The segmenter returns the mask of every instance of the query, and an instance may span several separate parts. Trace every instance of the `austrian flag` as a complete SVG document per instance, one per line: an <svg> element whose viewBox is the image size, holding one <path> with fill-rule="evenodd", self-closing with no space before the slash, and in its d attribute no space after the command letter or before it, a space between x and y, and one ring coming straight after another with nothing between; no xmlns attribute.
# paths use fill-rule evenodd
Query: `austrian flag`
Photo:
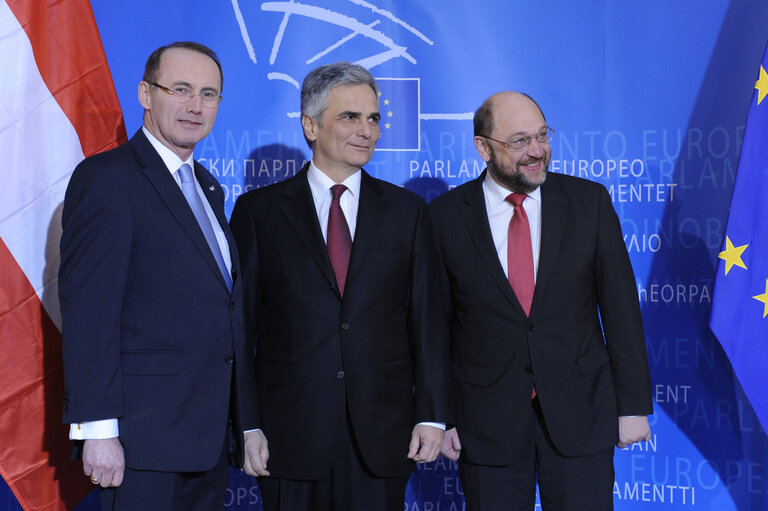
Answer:
<svg viewBox="0 0 768 511"><path fill-rule="evenodd" d="M0 189L0 409L0 474L25 510L54 510L71 509L93 487L82 472L81 464L70 461L71 443L68 439L68 427L61 423L64 390L61 357L60 319L57 296L58 248L61 233L60 216L65 189L72 171L83 158L118 145L126 139L122 115L89 0L0 0L0 152L3 156L3 185Z"/></svg>

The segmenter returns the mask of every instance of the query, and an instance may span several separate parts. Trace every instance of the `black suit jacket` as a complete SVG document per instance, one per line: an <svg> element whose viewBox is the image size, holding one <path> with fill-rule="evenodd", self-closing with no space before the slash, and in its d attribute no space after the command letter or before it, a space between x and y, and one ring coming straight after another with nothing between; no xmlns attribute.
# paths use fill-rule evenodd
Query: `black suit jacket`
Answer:
<svg viewBox="0 0 768 511"><path fill-rule="evenodd" d="M650 380L642 325L634 277L617 218L606 189L590 181L552 173L541 188L542 207L540 257L530 318L526 316L504 274L491 235L482 187L485 171L480 177L436 198L429 206L444 266L452 335L451 351L457 425L465 459L478 464L507 465L517 453L529 418L531 393L534 381L548 432L557 449L566 456L580 456L610 447L618 440L618 415L646 415L652 413Z"/></svg>
<svg viewBox="0 0 768 511"><path fill-rule="evenodd" d="M448 421L448 332L441 309L437 250L424 202L414 194L370 176L363 171L356 228L344 296L340 296L315 209L305 167L298 175L285 181L247 193L238 199L230 222L241 253L246 291L246 322L251 333L257 336L256 365L259 419L270 445L270 471L275 478L314 479L324 475L335 455L338 440L346 427L345 405L348 409L353 431L366 465L378 476L406 475L414 466L406 457L412 427L422 421Z"/></svg>
<svg viewBox="0 0 768 511"><path fill-rule="evenodd" d="M166 471L198 471L210 469L221 457L230 410L230 392L234 382L239 398L232 403L232 416L247 429L255 424L255 405L253 397L253 349L247 346L242 321L242 288L237 251L224 215L222 190L213 176L196 162L194 171L229 241L233 267L234 286L231 295L184 195L141 129L127 144L87 159L77 166L68 187L64 204L59 281L66 388L64 419L66 423L118 418L127 467Z"/></svg>

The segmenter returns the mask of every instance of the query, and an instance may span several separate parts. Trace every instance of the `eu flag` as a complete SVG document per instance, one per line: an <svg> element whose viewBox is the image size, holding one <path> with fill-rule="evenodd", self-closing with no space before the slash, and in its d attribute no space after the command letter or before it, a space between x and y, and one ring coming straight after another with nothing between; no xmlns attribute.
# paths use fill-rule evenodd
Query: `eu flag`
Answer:
<svg viewBox="0 0 768 511"><path fill-rule="evenodd" d="M380 90L379 105L381 116L380 126L381 136L377 144L377 150L399 151L420 150L420 128L419 117L420 113L419 94L419 78L376 78Z"/></svg>
<svg viewBox="0 0 768 511"><path fill-rule="evenodd" d="M749 110L728 220L714 288L710 326L730 360L734 371L764 429L768 431L768 327L768 101L766 97L768 93L768 49L765 50L753 99Z"/></svg>

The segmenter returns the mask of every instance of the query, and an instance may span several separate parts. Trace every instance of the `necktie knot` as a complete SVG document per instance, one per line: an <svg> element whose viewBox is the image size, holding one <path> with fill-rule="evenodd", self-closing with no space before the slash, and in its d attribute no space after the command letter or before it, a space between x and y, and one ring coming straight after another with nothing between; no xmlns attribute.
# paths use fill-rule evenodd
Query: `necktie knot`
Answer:
<svg viewBox="0 0 768 511"><path fill-rule="evenodd" d="M505 200L511 204L516 208L522 205L524 201L527 196L526 194L520 193L515 192L508 195Z"/></svg>
<svg viewBox="0 0 768 511"><path fill-rule="evenodd" d="M192 169L190 165L185 163L179 169L179 175L181 183L184 184L191 182L194 180Z"/></svg>
<svg viewBox="0 0 768 511"><path fill-rule="evenodd" d="M340 184L336 184L331 187L332 199L334 201L339 201L341 196L347 189L348 188L344 185Z"/></svg>

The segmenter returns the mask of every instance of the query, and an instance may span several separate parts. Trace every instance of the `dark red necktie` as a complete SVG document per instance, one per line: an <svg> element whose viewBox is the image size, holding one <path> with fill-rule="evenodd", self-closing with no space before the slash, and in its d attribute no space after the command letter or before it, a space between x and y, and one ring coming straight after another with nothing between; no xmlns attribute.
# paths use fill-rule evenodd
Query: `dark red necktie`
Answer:
<svg viewBox="0 0 768 511"><path fill-rule="evenodd" d="M519 193L512 193L505 199L514 206L514 212L509 224L508 235L508 279L527 316L529 316L535 286L530 228L527 215L522 205L527 195ZM532 390L531 399L535 398L537 393L534 385Z"/></svg>
<svg viewBox="0 0 768 511"><path fill-rule="evenodd" d="M340 205L340 196L348 189L343 185L337 184L331 187L332 199L328 217L327 236L327 244L329 256L337 280L337 284L341 295L343 296L351 250L352 242L348 225L345 217Z"/></svg>
<svg viewBox="0 0 768 511"><path fill-rule="evenodd" d="M531 237L527 214L522 206L527 194L512 193L505 199L514 206L514 213L509 223L508 238L508 280L525 312L529 316L535 287Z"/></svg>

